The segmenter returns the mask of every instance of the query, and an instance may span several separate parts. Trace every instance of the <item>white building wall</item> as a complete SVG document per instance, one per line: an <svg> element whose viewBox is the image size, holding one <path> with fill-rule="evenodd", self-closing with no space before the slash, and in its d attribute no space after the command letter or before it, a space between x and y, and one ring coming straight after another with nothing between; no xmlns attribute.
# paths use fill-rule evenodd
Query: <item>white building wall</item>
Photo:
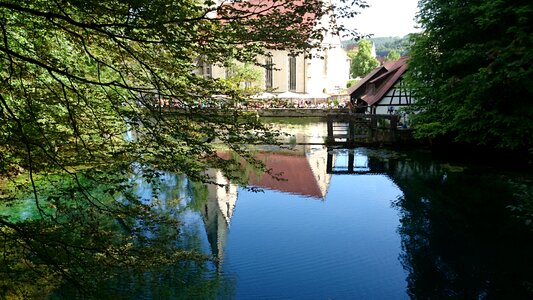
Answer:
<svg viewBox="0 0 533 300"><path fill-rule="evenodd" d="M306 61L306 88L305 92L311 94L322 93L325 88L326 90L327 74L323 71L325 70L326 60L316 57L324 53L320 51L315 50L310 53L314 56Z"/></svg>
<svg viewBox="0 0 533 300"><path fill-rule="evenodd" d="M287 51L272 51L273 75L273 92L277 93L281 93L289 91L289 78L290 74L289 69L289 59L290 53ZM304 93L305 91L306 80L305 77L306 68L305 63L306 65L305 59L303 54L301 54L296 57L296 90L293 90L293 92L300 93ZM263 79L262 85L264 89L265 84L265 80Z"/></svg>
<svg viewBox="0 0 533 300"><path fill-rule="evenodd" d="M296 59L296 89L292 92L313 94L322 93L334 94L344 87L349 79L349 63L346 51L339 46L338 48L329 49L323 52L323 58L316 57L307 58L301 53ZM272 60L274 65L273 78L273 90L277 93L281 93L289 91L289 54L285 51L272 51ZM261 84L262 88L266 87L264 78Z"/></svg>
<svg viewBox="0 0 533 300"><path fill-rule="evenodd" d="M340 89L344 88L349 78L349 60L346 52L341 46L341 41L339 36L326 32L321 45L330 49L325 50L315 49L311 50L312 58L306 58L304 54L297 55L296 64L296 88L293 92L304 94L318 94L323 93L334 94L338 93ZM274 66L272 91L275 93L281 93L289 91L289 51L276 50L271 52ZM218 65L212 65L211 70L213 78L225 78L226 74L225 69ZM330 16L324 16L317 26L322 26L327 28ZM266 72L263 68L263 78L259 83L260 88L265 89ZM205 71L199 70L195 73L205 75ZM264 57L260 61L264 63ZM330 2L333 0L326 0L325 1Z"/></svg>
<svg viewBox="0 0 533 300"><path fill-rule="evenodd" d="M219 79L222 78L226 78L226 69L218 64L216 64L211 66L212 72L212 77L215 78Z"/></svg>
<svg viewBox="0 0 533 300"><path fill-rule="evenodd" d="M388 106L376 106L376 114L388 114Z"/></svg>
<svg viewBox="0 0 533 300"><path fill-rule="evenodd" d="M395 113L401 108L409 106L413 100L410 95L409 91L405 89L401 89L401 85L398 81L394 86L394 87L390 89L376 105L376 114L386 114L390 113L388 108L391 107Z"/></svg>
<svg viewBox="0 0 533 300"><path fill-rule="evenodd" d="M326 29L323 39L321 43L323 50L318 49L314 50L317 55L322 57L321 61L313 60L313 69L316 69L311 80L309 93L317 93L324 92L330 94L336 94L342 89L346 87L346 84L349 79L349 59L346 50L341 47L341 39L339 35L334 34L328 29L330 25L331 17L332 16L326 15L319 21L317 26ZM323 0L329 4L336 2L335 0Z"/></svg>
<svg viewBox="0 0 533 300"><path fill-rule="evenodd" d="M273 72L273 84L272 88L274 92L283 92L288 90L288 82L286 73L288 69L288 55L287 51L272 51L271 54L272 54Z"/></svg>
<svg viewBox="0 0 533 300"><path fill-rule="evenodd" d="M326 93L333 94L340 92L340 90L346 87L347 82L349 79L349 59L346 51L340 45L340 40L338 45L333 48L328 50L328 64L327 71L328 69L327 78Z"/></svg>
<svg viewBox="0 0 533 300"><path fill-rule="evenodd" d="M296 79L297 84L296 86L296 90L293 90L293 92L300 93L305 93L305 90L307 86L306 71L306 60L304 55L300 54L296 59ZM289 74L287 69L287 83Z"/></svg>

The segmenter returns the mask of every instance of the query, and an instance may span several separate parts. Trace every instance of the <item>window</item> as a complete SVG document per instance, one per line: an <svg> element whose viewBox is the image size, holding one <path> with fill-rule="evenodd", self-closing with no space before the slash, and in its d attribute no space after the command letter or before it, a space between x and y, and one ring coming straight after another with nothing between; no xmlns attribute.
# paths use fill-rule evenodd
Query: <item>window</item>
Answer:
<svg viewBox="0 0 533 300"><path fill-rule="evenodd" d="M208 63L204 63L203 68L204 66L204 72L203 70L204 76L204 77L208 78L212 78L212 65Z"/></svg>
<svg viewBox="0 0 533 300"><path fill-rule="evenodd" d="M273 87L273 66L272 57L267 57L265 61L265 88L268 89L272 89Z"/></svg>
<svg viewBox="0 0 533 300"><path fill-rule="evenodd" d="M294 56L289 56L289 90L291 91L295 91L296 89L296 57Z"/></svg>

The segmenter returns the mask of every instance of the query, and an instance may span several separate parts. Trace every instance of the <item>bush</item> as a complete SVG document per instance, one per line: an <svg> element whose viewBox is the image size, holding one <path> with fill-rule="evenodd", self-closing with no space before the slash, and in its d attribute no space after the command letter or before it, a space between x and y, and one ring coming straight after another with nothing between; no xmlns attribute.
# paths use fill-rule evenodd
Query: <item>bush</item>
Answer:
<svg viewBox="0 0 533 300"><path fill-rule="evenodd" d="M352 79L348 80L348 81L346 85L347 88L349 88L354 85L360 80L357 79Z"/></svg>

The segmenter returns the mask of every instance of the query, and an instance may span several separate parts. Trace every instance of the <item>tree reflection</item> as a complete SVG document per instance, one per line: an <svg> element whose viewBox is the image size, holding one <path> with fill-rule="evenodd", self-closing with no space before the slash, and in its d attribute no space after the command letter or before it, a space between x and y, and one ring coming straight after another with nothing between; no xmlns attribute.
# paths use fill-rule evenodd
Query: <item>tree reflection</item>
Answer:
<svg viewBox="0 0 533 300"><path fill-rule="evenodd" d="M1 247L0 274L0 298L83 298L106 299L172 298L181 299L193 298L216 299L222 284L209 254L201 252L201 241L197 231L183 231L182 213L199 205L192 192L202 190L194 186L183 177L167 174L149 178L136 174L108 170L101 172L79 173L75 176L67 175L50 175L39 179L36 183L36 196L20 184L4 199L0 217L0 241ZM39 206L34 206L35 196L39 198ZM31 199L24 202L16 199Z"/></svg>
<svg viewBox="0 0 533 300"><path fill-rule="evenodd" d="M389 174L405 193L394 203L401 211L401 226L399 230L401 235L403 252L400 259L408 272L408 293L414 299L524 299L533 296L533 274L530 268L533 263L533 235L511 212L507 207L514 202L512 186L504 178L481 171L480 172L416 160L401 159L389 161Z"/></svg>

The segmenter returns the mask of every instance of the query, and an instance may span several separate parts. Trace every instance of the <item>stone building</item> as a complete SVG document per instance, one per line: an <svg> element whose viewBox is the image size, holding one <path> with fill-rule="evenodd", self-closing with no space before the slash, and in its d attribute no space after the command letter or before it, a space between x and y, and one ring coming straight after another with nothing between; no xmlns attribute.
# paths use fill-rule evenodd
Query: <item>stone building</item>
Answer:
<svg viewBox="0 0 533 300"><path fill-rule="evenodd" d="M277 95L288 92L296 93L303 98L313 98L327 94L338 94L345 87L349 77L349 60L346 50L341 47L340 36L326 30L319 49L311 49L305 53L294 56L288 51L280 50L272 50L268 52L269 56L259 57L257 61L266 67L257 67L262 75L262 80L252 83L261 90L267 91ZM206 63L199 60L197 74L212 78L226 78L230 75L222 65ZM330 16L324 16L322 20L318 20L316 26L328 26L323 24L328 24ZM270 0L248 0L263 5L273 5L274 1ZM242 2L222 1L222 5L229 5ZM330 5L332 0L326 0Z"/></svg>

